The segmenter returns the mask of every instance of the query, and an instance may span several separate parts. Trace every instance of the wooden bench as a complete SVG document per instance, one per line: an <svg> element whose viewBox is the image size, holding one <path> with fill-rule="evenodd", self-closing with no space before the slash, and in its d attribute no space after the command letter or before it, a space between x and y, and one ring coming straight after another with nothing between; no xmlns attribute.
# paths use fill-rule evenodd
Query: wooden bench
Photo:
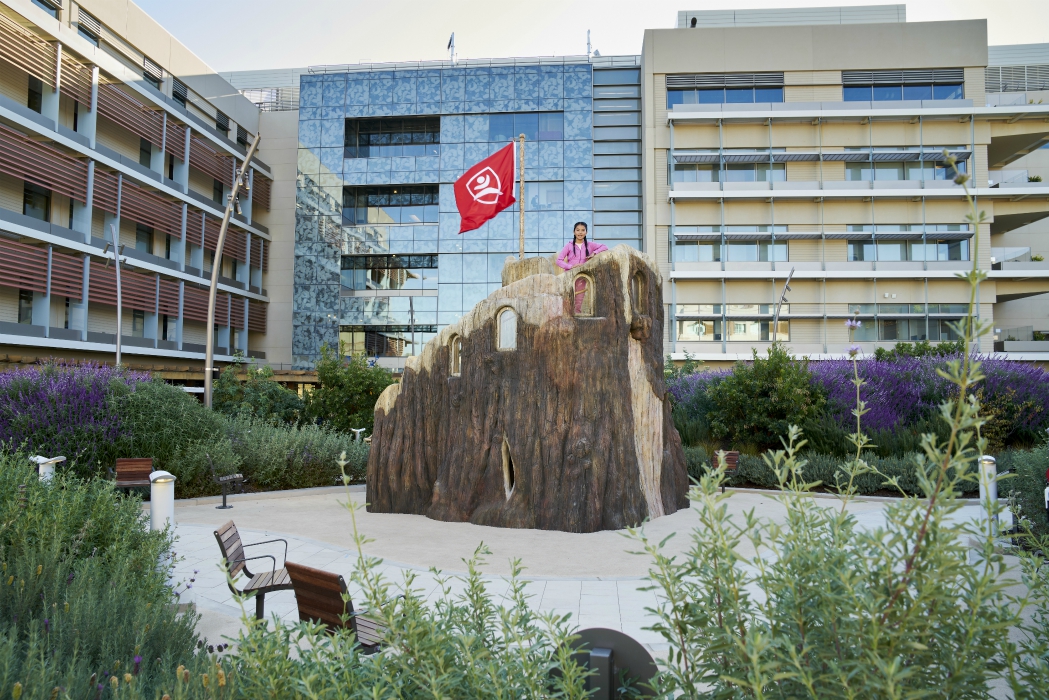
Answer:
<svg viewBox="0 0 1049 700"><path fill-rule="evenodd" d="M730 478L737 473L738 467L739 451L725 451L724 456L725 478ZM721 466L722 461L720 453L715 453L715 466ZM726 490L724 481L722 484L722 494Z"/></svg>
<svg viewBox="0 0 1049 700"><path fill-rule="evenodd" d="M115 470L109 469L110 476L114 478L116 489L149 488L151 484L149 476L153 471L153 458L122 458L116 460Z"/></svg>
<svg viewBox="0 0 1049 700"><path fill-rule="evenodd" d="M369 654L379 650L385 633L385 627L375 619L354 611L344 578L340 575L287 561L286 568L294 588L300 620L323 623L330 631L347 627L354 633L364 653Z"/></svg>
<svg viewBox="0 0 1049 700"><path fill-rule="evenodd" d="M244 551L246 547L282 542L285 546L285 559L287 554L287 541L283 539L276 539L248 544L244 544L233 521L229 521L214 532L228 572L228 584L231 591L236 595L254 594L256 605L256 619L264 619L264 601L266 593L285 590L292 590L292 584L286 568L276 568L276 559L272 555L246 556ZM254 574L246 567L246 562L260 559L271 559L271 570ZM239 591L235 585L235 580L242 572L247 578L246 584Z"/></svg>
<svg viewBox="0 0 1049 700"><path fill-rule="evenodd" d="M208 459L213 481L220 486L222 495L222 504L215 509L230 509L234 506L227 505L226 499L231 487L237 487L237 492L243 493L244 489L244 485L247 480L242 474L238 473L223 476L219 476L216 471L210 455L205 455Z"/></svg>

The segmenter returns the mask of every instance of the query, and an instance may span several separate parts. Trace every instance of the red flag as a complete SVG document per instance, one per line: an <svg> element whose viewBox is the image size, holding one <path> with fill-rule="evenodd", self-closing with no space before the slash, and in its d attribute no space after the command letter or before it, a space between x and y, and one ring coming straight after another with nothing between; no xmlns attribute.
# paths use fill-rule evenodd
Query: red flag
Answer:
<svg viewBox="0 0 1049 700"><path fill-rule="evenodd" d="M457 207L461 217L461 227L459 233L474 230L503 210L515 203L514 191L516 176L516 141L476 164L464 173L454 184L454 190Z"/></svg>

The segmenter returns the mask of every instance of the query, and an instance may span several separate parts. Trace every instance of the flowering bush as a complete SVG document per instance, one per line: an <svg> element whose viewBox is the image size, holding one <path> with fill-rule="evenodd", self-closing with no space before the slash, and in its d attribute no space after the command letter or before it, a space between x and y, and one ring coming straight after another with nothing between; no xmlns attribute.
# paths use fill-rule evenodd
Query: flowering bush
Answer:
<svg viewBox="0 0 1049 700"><path fill-rule="evenodd" d="M104 366L50 363L20 369L0 374L0 442L11 448L23 447L32 454L51 456L63 455L86 471L93 465L112 462L118 443L126 434L121 418L112 400L114 393L123 394L133 391L137 382L148 381L148 375Z"/></svg>

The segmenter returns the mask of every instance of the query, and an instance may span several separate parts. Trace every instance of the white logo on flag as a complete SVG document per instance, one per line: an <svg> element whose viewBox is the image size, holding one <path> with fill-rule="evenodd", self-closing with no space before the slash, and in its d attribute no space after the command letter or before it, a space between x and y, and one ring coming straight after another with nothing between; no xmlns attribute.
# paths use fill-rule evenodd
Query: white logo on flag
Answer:
<svg viewBox="0 0 1049 700"><path fill-rule="evenodd" d="M472 177L466 186L467 190L475 201L482 204L493 205L497 203L499 198L502 194L501 189L501 182L496 172L490 167L486 167Z"/></svg>

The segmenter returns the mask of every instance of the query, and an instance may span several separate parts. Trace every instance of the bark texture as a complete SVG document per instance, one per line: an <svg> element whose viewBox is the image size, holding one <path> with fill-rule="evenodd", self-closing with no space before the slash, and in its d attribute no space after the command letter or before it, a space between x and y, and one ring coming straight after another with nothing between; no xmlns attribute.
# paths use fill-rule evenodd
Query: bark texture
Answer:
<svg viewBox="0 0 1049 700"><path fill-rule="evenodd" d="M401 384L390 386L378 400L367 477L368 511L414 513L445 521L465 521L493 526L586 532L627 527L687 507L687 477L680 439L674 427L663 377L663 313L661 277L651 259L626 246L619 246L568 272L554 275L547 259L507 262L503 286L427 344L421 356L409 358ZM592 317L575 315L575 278L585 274L594 292ZM516 314L516 350L498 348L499 315L508 307ZM461 345L460 372L453 373L453 347Z"/></svg>

